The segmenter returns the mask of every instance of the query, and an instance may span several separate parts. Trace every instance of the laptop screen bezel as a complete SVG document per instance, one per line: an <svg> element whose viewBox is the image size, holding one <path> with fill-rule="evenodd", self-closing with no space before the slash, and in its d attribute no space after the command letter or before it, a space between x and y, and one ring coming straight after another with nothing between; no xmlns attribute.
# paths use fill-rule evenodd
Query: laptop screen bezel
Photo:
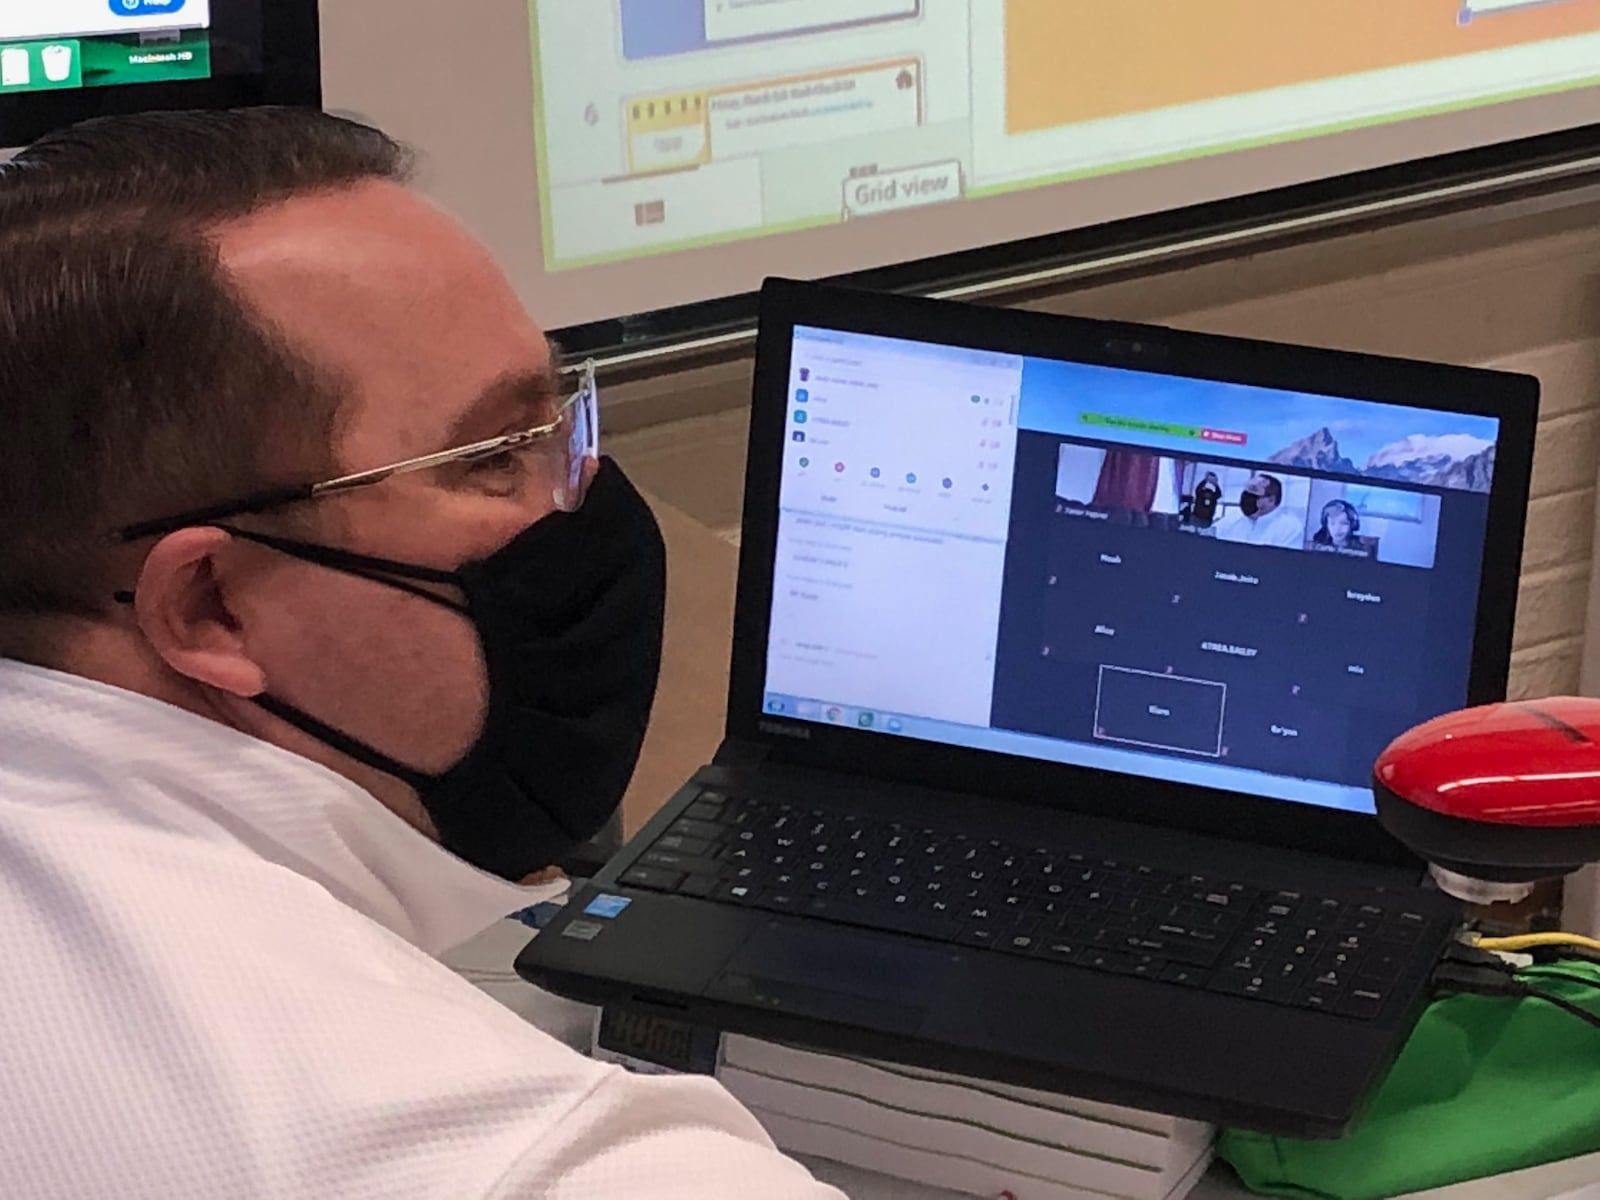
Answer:
<svg viewBox="0 0 1600 1200"><path fill-rule="evenodd" d="M866 779L996 796L1033 805L1385 864L1409 865L1416 861L1367 814L1358 813L780 717L763 711L793 337L797 325L1297 391L1312 391L1417 407L1490 416L1501 422L1479 585L1477 617L1466 703L1479 705L1506 697L1539 391L1531 376L1137 325L882 294L786 280L770 280L763 286L754 378L726 731L731 741L762 746L765 761L847 773Z"/></svg>

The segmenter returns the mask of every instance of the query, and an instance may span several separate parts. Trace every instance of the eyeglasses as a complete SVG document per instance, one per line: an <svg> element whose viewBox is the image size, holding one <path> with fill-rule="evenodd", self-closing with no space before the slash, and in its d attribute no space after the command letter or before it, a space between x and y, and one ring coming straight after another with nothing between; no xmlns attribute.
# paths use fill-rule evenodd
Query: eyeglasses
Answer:
<svg viewBox="0 0 1600 1200"><path fill-rule="evenodd" d="M112 541L121 544L242 515L263 512L377 484L396 476L457 463L481 461L519 452L535 453L557 509L575 512L583 500L585 460L598 456L599 425L594 361L588 360L580 367L579 387L561 405L554 420L529 429L312 484L286 485L210 506L122 527L109 535Z"/></svg>

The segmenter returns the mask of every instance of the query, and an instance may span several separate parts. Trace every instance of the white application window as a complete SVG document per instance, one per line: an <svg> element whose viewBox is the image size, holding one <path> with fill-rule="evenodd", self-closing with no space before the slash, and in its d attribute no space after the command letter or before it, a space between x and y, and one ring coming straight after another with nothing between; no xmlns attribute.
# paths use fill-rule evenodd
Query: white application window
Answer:
<svg viewBox="0 0 1600 1200"><path fill-rule="evenodd" d="M705 35L710 42L783 36L835 26L843 26L896 18L912 18L918 15L921 0L703 0Z"/></svg>
<svg viewBox="0 0 1600 1200"><path fill-rule="evenodd" d="M1007 531L1016 437L1013 419L1023 361L1014 356L853 335L823 335L796 338L787 427L788 443L780 502L786 508L1004 540Z"/></svg>
<svg viewBox="0 0 1600 1200"><path fill-rule="evenodd" d="M960 198L969 149L968 8L956 0L542 0L535 7L546 259L552 270L676 245L788 229Z"/></svg>
<svg viewBox="0 0 1600 1200"><path fill-rule="evenodd" d="M796 338L781 493L767 690L877 710L983 726L989 722L1015 450L1014 406L1023 367L1018 357L845 335Z"/></svg>
<svg viewBox="0 0 1600 1200"><path fill-rule="evenodd" d="M47 38L78 37L162 30L210 28L210 0L10 0L0 6L0 40L16 41Z"/></svg>

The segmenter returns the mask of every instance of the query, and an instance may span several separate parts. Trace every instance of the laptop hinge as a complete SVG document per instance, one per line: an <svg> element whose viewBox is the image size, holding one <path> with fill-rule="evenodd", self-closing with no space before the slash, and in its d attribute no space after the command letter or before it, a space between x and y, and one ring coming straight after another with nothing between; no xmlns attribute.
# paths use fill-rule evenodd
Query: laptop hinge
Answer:
<svg viewBox="0 0 1600 1200"><path fill-rule="evenodd" d="M713 766L746 769L760 766L769 757L770 747L765 743L730 737L724 740L713 757Z"/></svg>

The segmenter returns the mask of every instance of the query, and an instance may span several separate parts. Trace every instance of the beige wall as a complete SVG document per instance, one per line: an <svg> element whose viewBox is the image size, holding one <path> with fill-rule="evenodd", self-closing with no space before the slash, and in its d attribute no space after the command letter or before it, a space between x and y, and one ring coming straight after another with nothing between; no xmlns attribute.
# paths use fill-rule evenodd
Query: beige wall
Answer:
<svg viewBox="0 0 1600 1200"><path fill-rule="evenodd" d="M1512 692L1523 697L1578 689L1593 553L1597 466L1600 462L1600 199L1544 211L1519 210L1451 217L1036 299L1028 306L1087 315L1156 321L1211 331L1506 368L1538 375L1544 386L1513 667ZM607 418L613 430L631 430L649 486L709 524L736 522L742 460L737 409L748 401L749 362L737 361L657 376L610 390ZM668 428L659 422L696 418Z"/></svg>

